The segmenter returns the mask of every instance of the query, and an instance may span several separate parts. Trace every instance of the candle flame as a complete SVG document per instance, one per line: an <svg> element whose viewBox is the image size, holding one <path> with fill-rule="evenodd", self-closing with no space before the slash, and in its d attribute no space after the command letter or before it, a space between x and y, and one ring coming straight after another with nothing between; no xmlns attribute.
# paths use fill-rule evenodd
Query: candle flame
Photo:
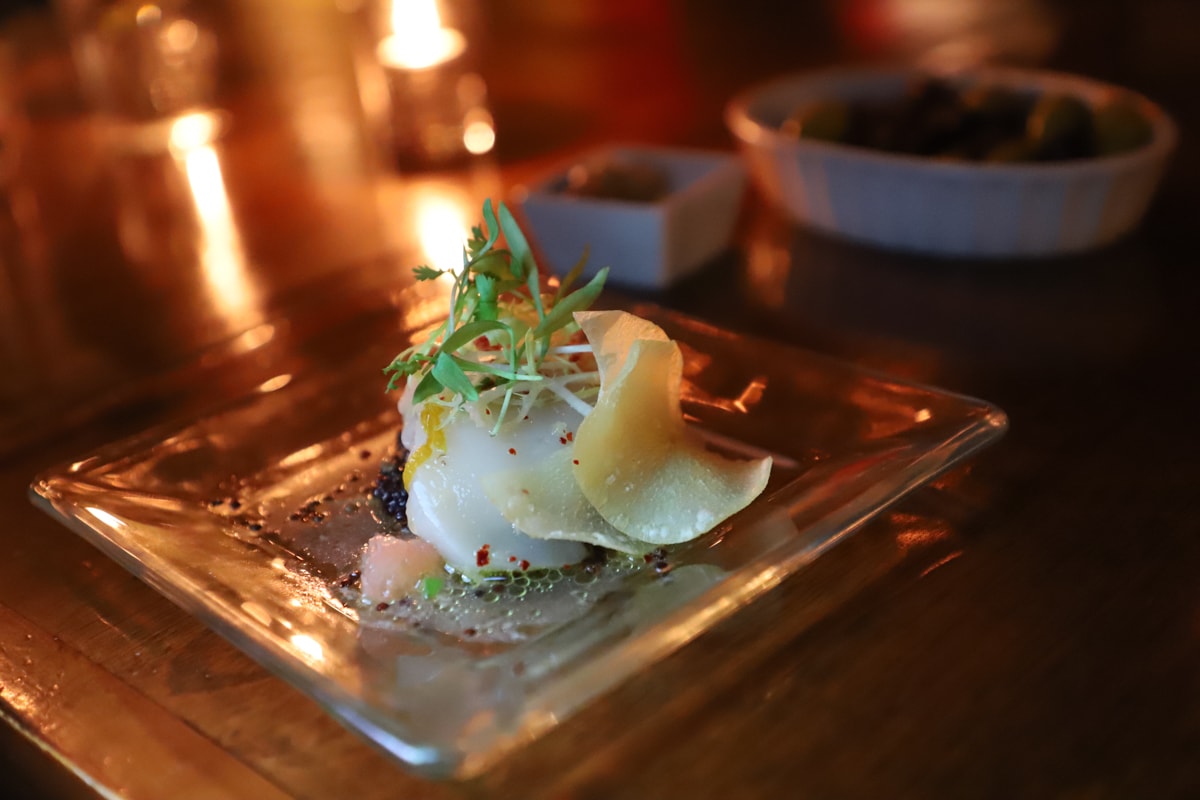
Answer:
<svg viewBox="0 0 1200 800"><path fill-rule="evenodd" d="M436 0L393 0L391 11L391 21L392 35L382 42L379 49L381 59L391 65L416 70L429 68L449 61L461 54L465 47L465 40L458 31L443 27Z"/></svg>

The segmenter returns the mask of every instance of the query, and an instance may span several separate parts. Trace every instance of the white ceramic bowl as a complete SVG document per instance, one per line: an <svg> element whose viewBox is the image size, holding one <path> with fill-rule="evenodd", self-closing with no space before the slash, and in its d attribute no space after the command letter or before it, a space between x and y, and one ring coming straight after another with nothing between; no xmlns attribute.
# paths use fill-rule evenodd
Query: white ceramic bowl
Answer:
<svg viewBox="0 0 1200 800"><path fill-rule="evenodd" d="M1152 125L1152 138L1146 146L1119 155L1071 161L1006 164L946 161L792 137L779 132L779 124L804 104L819 100L871 101L899 97L920 73L910 68L829 70L780 79L754 88L735 98L727 108L726 121L741 147L751 175L767 199L802 224L843 237L888 248L959 257L1042 257L1084 250L1107 244L1132 230L1144 216L1178 136L1170 117L1148 99L1116 87L1072 75L989 67L961 75L961 79L1029 91L1067 93L1094 104L1118 92L1133 100Z"/></svg>
<svg viewBox="0 0 1200 800"><path fill-rule="evenodd" d="M527 220L531 236L549 268L561 275L572 268L587 246L590 258L584 275L590 275L608 265L610 282L636 288L663 288L696 271L729 247L745 189L745 171L736 154L699 150L636 146L600 148L571 163L633 161L659 168L666 177L666 195L654 202L638 202L581 196L564 192L569 166L555 172L518 196L519 206Z"/></svg>

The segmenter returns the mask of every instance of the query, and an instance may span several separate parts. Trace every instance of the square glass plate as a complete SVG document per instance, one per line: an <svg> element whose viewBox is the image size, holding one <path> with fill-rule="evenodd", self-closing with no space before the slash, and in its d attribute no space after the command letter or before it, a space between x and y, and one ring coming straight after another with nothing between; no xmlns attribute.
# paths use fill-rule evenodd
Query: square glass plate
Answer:
<svg viewBox="0 0 1200 800"><path fill-rule="evenodd" d="M364 606L346 584L367 537L379 530L368 499L380 463L391 455L400 421L392 398L382 391L381 367L417 333L404 322L415 315L390 306L324 326L307 326L287 343L287 368L198 419L156 428L40 476L31 487L41 506L165 595L322 704L335 717L399 760L432 777L472 777L514 747L543 733L593 698L694 638L842 540L885 506L1001 435L1007 423L1001 410L978 400L893 379L802 350L736 335L653 307L634 307L680 342L685 356L684 411L713 447L737 454L772 453L775 463L769 488L755 503L713 532L668 554L670 569L630 568L543 574L478 593L445 591L435 601L444 613L422 617ZM209 357L192 366L197 378L218 380Z"/></svg>

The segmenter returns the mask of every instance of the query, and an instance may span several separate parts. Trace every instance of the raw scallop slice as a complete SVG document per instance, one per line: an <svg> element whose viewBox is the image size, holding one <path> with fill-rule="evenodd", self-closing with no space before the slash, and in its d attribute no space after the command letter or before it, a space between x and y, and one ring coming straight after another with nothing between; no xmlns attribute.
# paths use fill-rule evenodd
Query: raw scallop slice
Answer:
<svg viewBox="0 0 1200 800"><path fill-rule="evenodd" d="M771 465L770 458L752 461L731 460L711 452L685 427L680 408L682 357L677 343L640 338L633 342L619 374L612 381L603 383L597 405L580 425L575 437L574 476L584 496L612 526L635 539L654 544L672 544L694 539L749 504L766 487Z"/></svg>
<svg viewBox="0 0 1200 800"><path fill-rule="evenodd" d="M484 570L512 570L526 564L532 567L555 567L582 560L588 553L582 544L563 541L547 541L526 536L502 516L485 495L480 479L485 475L540 462L553 453L570 449L562 444L564 433L578 425L580 415L569 407L561 404L532 408L527 418L509 421L495 437L465 414L457 415L441 429L445 450L431 454L412 471L407 509L411 532L431 543L454 568L472 577Z"/></svg>
<svg viewBox="0 0 1200 800"><path fill-rule="evenodd" d="M578 487L572 469L573 449L564 449L532 467L507 470L483 476L481 481L485 494L507 520L528 536L545 539L557 539L585 542L629 553L640 554L649 549L645 544L632 539L610 525L588 501Z"/></svg>

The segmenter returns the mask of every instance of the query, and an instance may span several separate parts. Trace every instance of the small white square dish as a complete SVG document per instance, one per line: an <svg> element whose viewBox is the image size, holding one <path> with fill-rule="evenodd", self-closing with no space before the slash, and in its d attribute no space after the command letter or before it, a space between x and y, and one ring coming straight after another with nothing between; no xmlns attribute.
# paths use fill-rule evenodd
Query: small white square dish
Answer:
<svg viewBox="0 0 1200 800"><path fill-rule="evenodd" d="M613 146L595 150L518 193L517 201L544 264L557 274L565 274L577 263L586 248L589 254L585 276L609 266L609 281L629 288L662 289L697 271L730 246L745 188L745 171L736 154L702 150L640 146Z"/></svg>

